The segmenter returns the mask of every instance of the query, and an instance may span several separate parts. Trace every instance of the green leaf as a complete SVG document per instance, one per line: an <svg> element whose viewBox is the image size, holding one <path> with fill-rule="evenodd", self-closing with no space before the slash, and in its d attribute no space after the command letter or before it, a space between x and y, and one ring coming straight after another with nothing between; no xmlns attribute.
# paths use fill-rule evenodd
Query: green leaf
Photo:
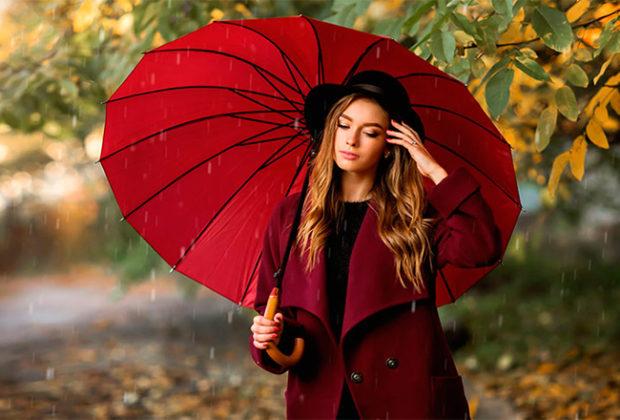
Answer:
<svg viewBox="0 0 620 420"><path fill-rule="evenodd" d="M606 47L607 53L611 55L620 52L620 31L617 31L612 35L612 39L607 43Z"/></svg>
<svg viewBox="0 0 620 420"><path fill-rule="evenodd" d="M457 56L445 69L446 72L454 76L461 81L467 84L471 70L470 69L470 61L466 58Z"/></svg>
<svg viewBox="0 0 620 420"><path fill-rule="evenodd" d="M588 76L584 70L577 64L573 63L568 68L566 72L566 80L574 86L586 88L588 86L589 82Z"/></svg>
<svg viewBox="0 0 620 420"><path fill-rule="evenodd" d="M457 27L465 32L475 38L477 34L476 29L473 23L468 20L467 17L455 11L454 13L450 14L450 18Z"/></svg>
<svg viewBox="0 0 620 420"><path fill-rule="evenodd" d="M537 62L529 58L516 57L518 58L514 62L517 68L518 68L531 77L538 80L544 81L549 79L549 75L545 71Z"/></svg>
<svg viewBox="0 0 620 420"><path fill-rule="evenodd" d="M572 89L568 86L564 86L556 91L555 98L558 109L566 118L572 121L576 121L578 116L579 112L577 108L576 98L574 93Z"/></svg>
<svg viewBox="0 0 620 420"><path fill-rule="evenodd" d="M456 42L453 35L450 32L444 31L433 33L431 40L430 47L432 52L434 56L444 62L448 63L452 61L455 52Z"/></svg>
<svg viewBox="0 0 620 420"><path fill-rule="evenodd" d="M574 39L574 35L571 27L566 18L565 14L558 10L544 5L540 5L534 9L531 16L531 20L533 27L536 32L547 46L559 52L565 52L569 50Z"/></svg>
<svg viewBox="0 0 620 420"><path fill-rule="evenodd" d="M373 29L373 33L378 34L385 35L397 40L400 36L403 22L405 18L403 17L397 17L393 18L383 19L376 23Z"/></svg>
<svg viewBox="0 0 620 420"><path fill-rule="evenodd" d="M348 27L353 27L354 24L357 17L363 14L368 8L372 0L359 0L355 1L345 0L335 0L332 9L336 13L325 20L325 21Z"/></svg>
<svg viewBox="0 0 620 420"><path fill-rule="evenodd" d="M481 84L484 84L487 80L501 69L503 69L507 66L510 61L510 56L504 56L497 62L492 66L481 81Z"/></svg>
<svg viewBox="0 0 620 420"><path fill-rule="evenodd" d="M504 68L492 76L487 83L485 91L485 98L492 117L496 119L502 113L508 102L510 88L514 75L514 70L508 68Z"/></svg>
<svg viewBox="0 0 620 420"><path fill-rule="evenodd" d="M597 57L606 47L609 53L613 54L613 53L618 51L618 37L619 31L614 31L617 21L620 20L620 14L613 19L606 23L604 28L599 37L597 42L598 46L594 52L594 57Z"/></svg>
<svg viewBox="0 0 620 420"><path fill-rule="evenodd" d="M493 8L496 14L496 16L500 17L500 23L498 26L498 32L504 32L511 22L513 18L512 0L492 0Z"/></svg>
<svg viewBox="0 0 620 420"><path fill-rule="evenodd" d="M556 128L557 114L557 109L553 104L544 109L540 115L535 134L535 144L537 151L542 152L548 145L551 137Z"/></svg>
<svg viewBox="0 0 620 420"><path fill-rule="evenodd" d="M402 31L406 34L411 35L410 31L414 25L418 22L420 18L426 14L434 5L434 0L428 0L427 2L421 3L419 7L415 10L413 14L407 18L403 25Z"/></svg>

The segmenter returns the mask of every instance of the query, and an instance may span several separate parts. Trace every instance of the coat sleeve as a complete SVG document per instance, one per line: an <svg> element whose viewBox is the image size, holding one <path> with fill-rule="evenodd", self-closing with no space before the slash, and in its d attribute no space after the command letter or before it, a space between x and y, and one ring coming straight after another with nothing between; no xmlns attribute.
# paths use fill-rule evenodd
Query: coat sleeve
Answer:
<svg viewBox="0 0 620 420"><path fill-rule="evenodd" d="M428 202L437 210L439 217L433 236L434 248L436 252L436 264L439 269L449 263L455 266L468 268L488 266L500 260L502 250L500 233L490 208L484 199L479 184L466 168L458 167L434 187L427 196Z"/></svg>
<svg viewBox="0 0 620 420"><path fill-rule="evenodd" d="M279 241L280 231L286 198L277 204L271 217L264 235L260 262L256 296L254 308L260 315L264 315L269 294L275 285L275 279L273 275L281 261L281 249ZM291 353L295 337L302 337L304 333L303 326L297 321L291 308L279 308L283 315L283 328L278 346L286 355ZM283 374L288 370L271 359L266 350L256 348L253 344L253 333L251 332L249 338L250 353L255 363L266 371L276 374Z"/></svg>

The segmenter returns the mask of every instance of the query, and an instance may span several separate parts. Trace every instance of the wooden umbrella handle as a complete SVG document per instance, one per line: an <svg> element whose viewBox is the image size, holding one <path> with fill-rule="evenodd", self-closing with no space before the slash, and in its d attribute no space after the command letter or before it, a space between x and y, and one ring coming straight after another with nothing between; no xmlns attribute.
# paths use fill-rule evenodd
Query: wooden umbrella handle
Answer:
<svg viewBox="0 0 620 420"><path fill-rule="evenodd" d="M284 355L277 346L281 337L281 333L277 338L275 342L269 342L266 349L269 356L278 364L286 368L293 366L299 362L304 350L304 339L299 337L295 338L295 344L293 350L290 355ZM278 287L274 287L269 296L264 316L267 320L273 320L279 306L279 291Z"/></svg>

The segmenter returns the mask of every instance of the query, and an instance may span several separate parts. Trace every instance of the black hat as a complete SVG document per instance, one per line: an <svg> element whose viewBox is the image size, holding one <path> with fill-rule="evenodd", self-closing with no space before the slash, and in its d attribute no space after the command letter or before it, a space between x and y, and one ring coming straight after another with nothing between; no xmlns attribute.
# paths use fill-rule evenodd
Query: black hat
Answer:
<svg viewBox="0 0 620 420"><path fill-rule="evenodd" d="M420 118L416 112L411 109L408 93L402 84L394 77L387 73L376 70L367 70L353 75L344 85L328 83L320 84L312 88L306 97L304 107L304 114L307 127L318 150L318 142L321 137L326 118L333 105L342 97L353 92L360 92L374 99L397 121L406 123L418 133L423 142L425 135L424 128Z"/></svg>

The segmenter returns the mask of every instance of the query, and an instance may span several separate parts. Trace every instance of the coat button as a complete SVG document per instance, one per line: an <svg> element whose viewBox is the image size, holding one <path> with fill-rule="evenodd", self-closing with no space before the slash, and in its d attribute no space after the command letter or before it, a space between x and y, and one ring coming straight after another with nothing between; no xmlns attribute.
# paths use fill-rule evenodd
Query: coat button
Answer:
<svg viewBox="0 0 620 420"><path fill-rule="evenodd" d="M399 362L398 359L389 357L391 358L386 359L386 366L389 368L394 369L398 366Z"/></svg>
<svg viewBox="0 0 620 420"><path fill-rule="evenodd" d="M352 381L356 383L360 383L363 381L363 377L361 373L357 372L352 372L350 376Z"/></svg>

